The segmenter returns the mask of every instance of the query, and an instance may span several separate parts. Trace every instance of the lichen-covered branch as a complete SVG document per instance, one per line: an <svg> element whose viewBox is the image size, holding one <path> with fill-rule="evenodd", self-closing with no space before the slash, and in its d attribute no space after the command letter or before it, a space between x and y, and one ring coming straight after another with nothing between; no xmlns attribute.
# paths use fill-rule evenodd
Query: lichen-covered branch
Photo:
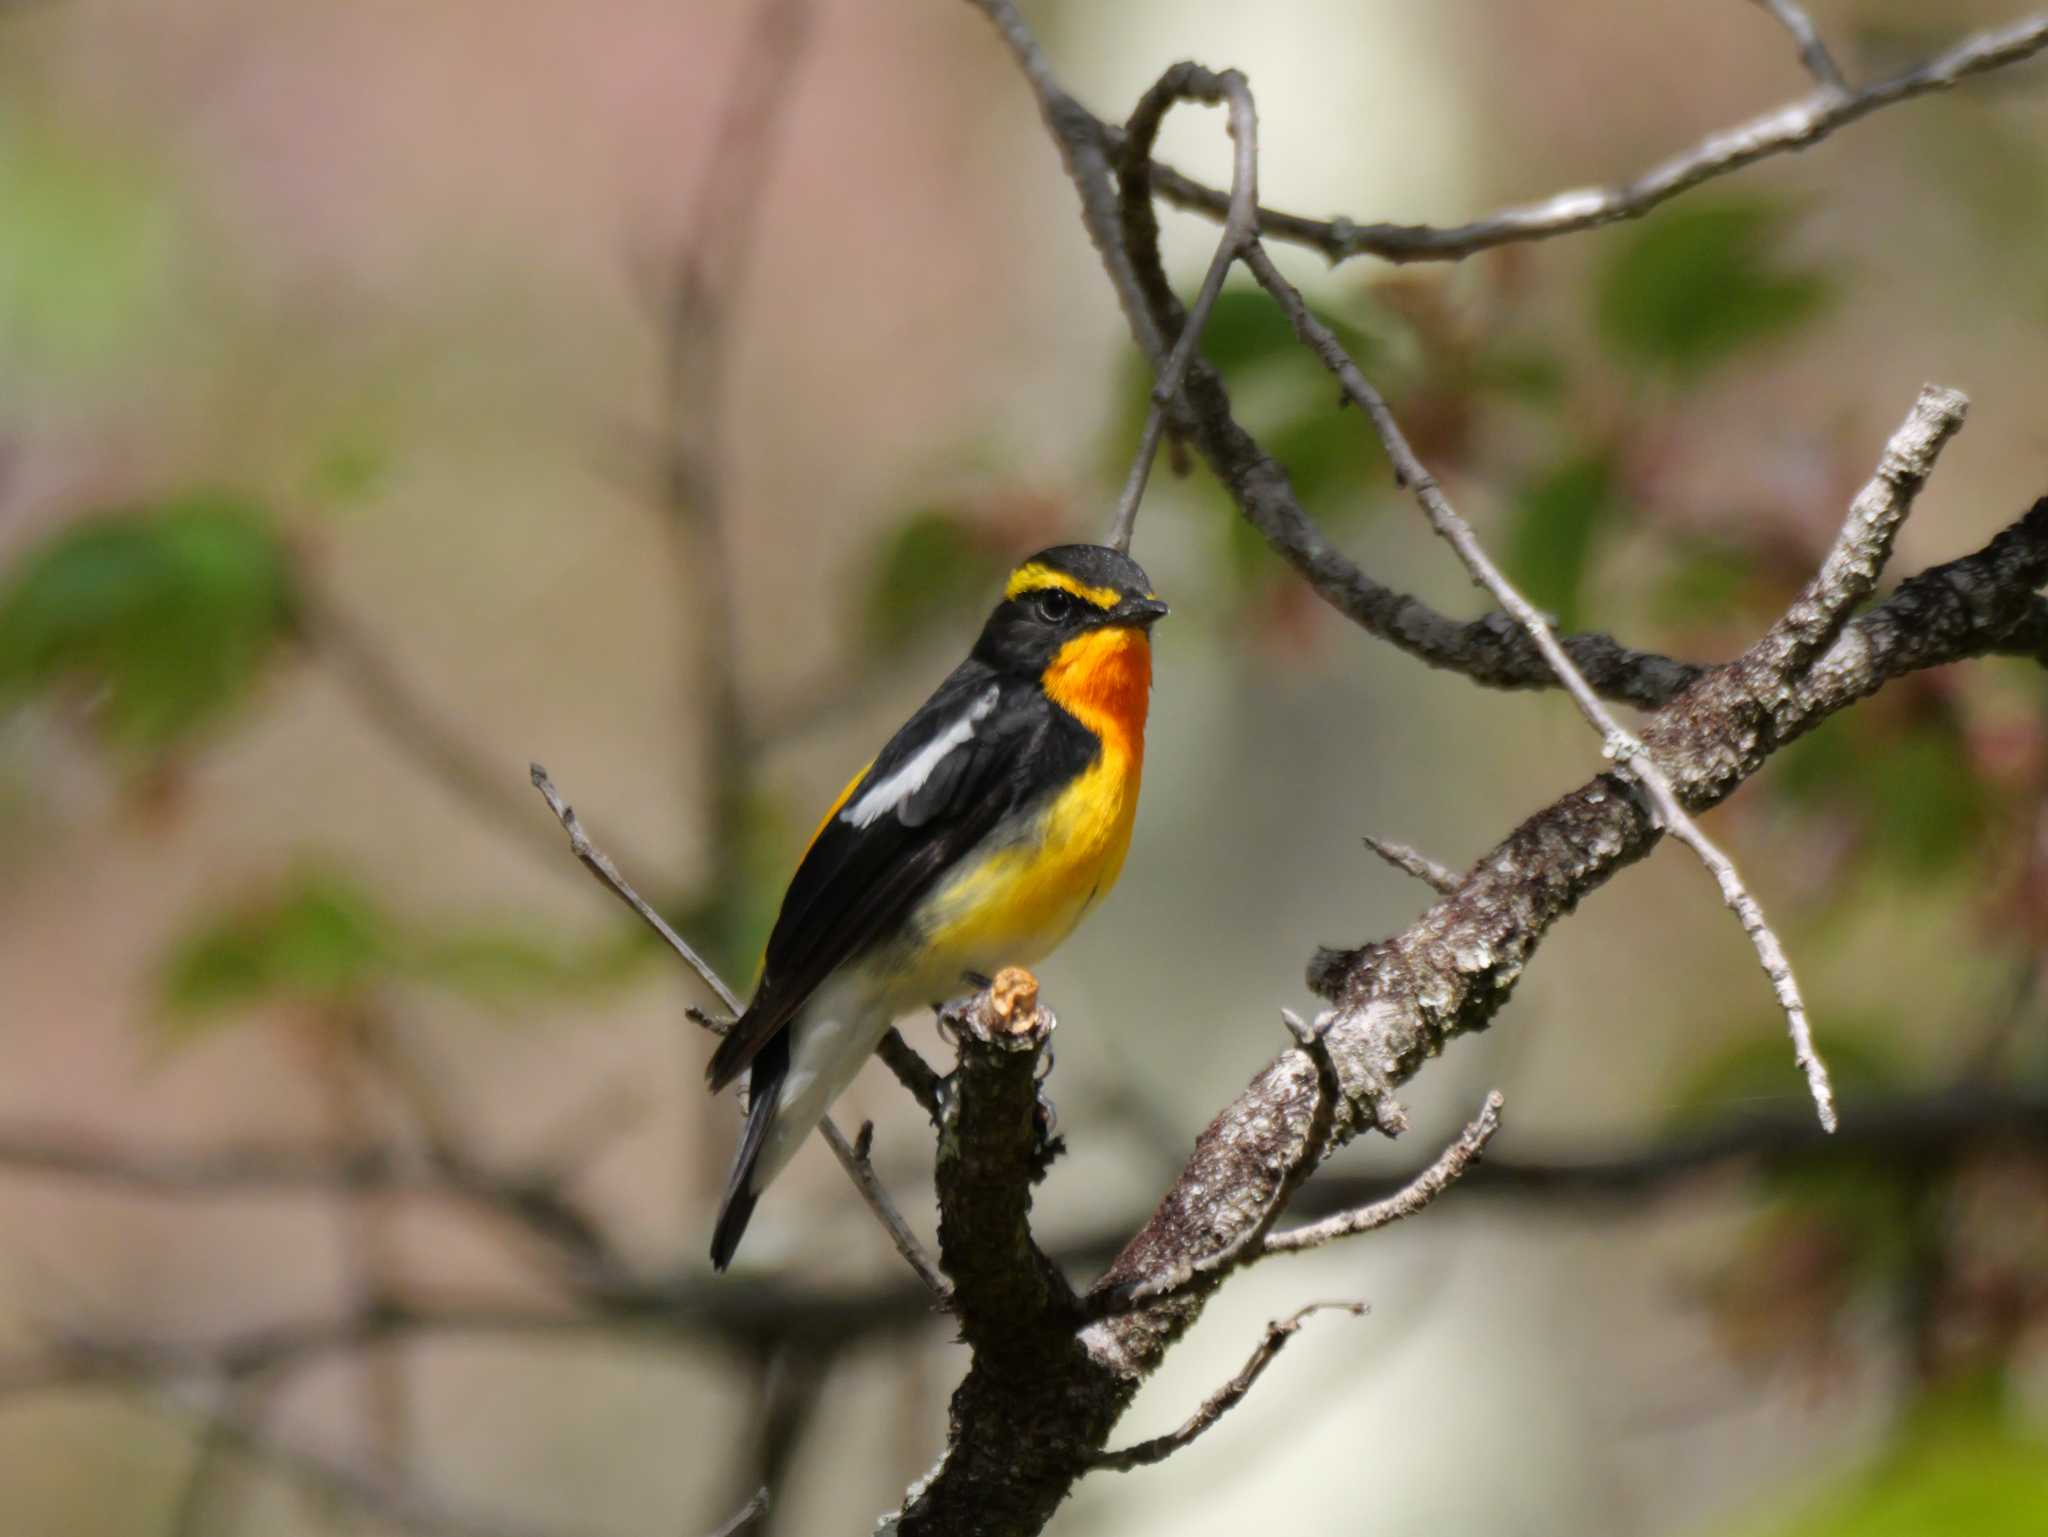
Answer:
<svg viewBox="0 0 2048 1537"><path fill-rule="evenodd" d="M1308 1048L1282 1052L1204 1132L1179 1179L1088 1295L1077 1354L1045 1352L1030 1386L1032 1406L1062 1405L1063 1422L1032 1414L1030 1435L1010 1441L1015 1403L956 1395L949 1453L887 1524L914 1533L1036 1533L1081 1473L1098 1464L1108 1428L1200 1310L1219 1273L1213 1257L1249 1252L1313 1160L1365 1129L1398 1130L1404 1119L1394 1091L1456 1036L1491 1024L1550 926L1657 842L1665 826L1723 800L1782 743L1907 670L2040 643L2037 592L2048 577L2048 500L1979 551L1914 579L1857 620L1846 616L1871 587L1916 478L1900 477L1857 507L1808 594L1813 604L1785 618L1739 663L1709 671L1551 635L1508 614L1495 622L1495 656L1521 640L1514 667L1533 661L1558 679L1656 708L1641 737L1666 802L1663 819L1626 770L1602 774L1526 820L1405 931L1378 943L1317 953L1309 984L1332 1003ZM1302 513L1282 471L1237 424L1215 371L1196 360L1184 385L1191 436L1250 520L1339 607L1356 602L1364 625L1412 651L1475 676L1485 673L1450 622L1376 586L1332 551ZM1142 305L1132 330L1157 366L1157 337L1178 335L1186 320L1159 264L1150 157L1137 149L1125 163L1115 232L1102 229L1105 175L1074 150L1065 96L1009 0L977 0L999 23L1024 64L1080 193L1084 215L1127 305L1133 282ZM1043 1338L1035 1315L1008 1331ZM1103 1298L1137 1303L1104 1311Z"/></svg>

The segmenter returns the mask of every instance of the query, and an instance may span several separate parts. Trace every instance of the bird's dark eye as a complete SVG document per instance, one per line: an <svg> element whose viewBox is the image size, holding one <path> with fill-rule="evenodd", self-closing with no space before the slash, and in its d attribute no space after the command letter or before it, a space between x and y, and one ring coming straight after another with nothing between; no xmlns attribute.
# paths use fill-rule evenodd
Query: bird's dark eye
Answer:
<svg viewBox="0 0 2048 1537"><path fill-rule="evenodd" d="M1076 610L1077 602L1073 596L1061 589L1053 588L1042 590L1034 595L1036 607L1040 616L1047 622L1055 625L1062 624L1071 619Z"/></svg>

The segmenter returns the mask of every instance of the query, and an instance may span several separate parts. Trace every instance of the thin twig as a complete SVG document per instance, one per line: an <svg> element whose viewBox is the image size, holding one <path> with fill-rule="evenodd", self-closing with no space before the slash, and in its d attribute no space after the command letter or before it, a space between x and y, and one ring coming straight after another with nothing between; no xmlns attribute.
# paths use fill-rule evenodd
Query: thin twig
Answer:
<svg viewBox="0 0 2048 1537"><path fill-rule="evenodd" d="M1097 1454L1094 1467L1107 1471L1129 1471L1161 1462L1183 1449L1216 1424L1224 1414L1237 1405L1310 1316L1326 1310L1340 1310L1357 1317L1369 1312L1368 1303L1328 1301L1310 1304L1285 1319L1269 1323L1259 1344L1241 1370L1217 1391L1178 1429L1120 1450L1105 1450Z"/></svg>
<svg viewBox="0 0 2048 1537"><path fill-rule="evenodd" d="M887 1233L895 1247L931 1293L936 1304L942 1308L950 1301L953 1287L914 1234L885 1191L866 1154L850 1143L829 1117L820 1122L821 1133Z"/></svg>
<svg viewBox="0 0 2048 1537"><path fill-rule="evenodd" d="M1488 1094L1479 1114L1437 1160L1394 1196L1281 1233L1268 1233L1261 1249L1262 1256L1317 1248L1345 1237L1372 1231L1419 1212L1434 1201L1471 1167L1499 1128L1503 1097L1497 1090Z"/></svg>
<svg viewBox="0 0 2048 1537"><path fill-rule="evenodd" d="M1363 841L1368 849L1391 866L1430 886L1440 894L1448 895L1458 889L1459 879L1457 873L1409 846L1382 840L1368 834L1363 836Z"/></svg>
<svg viewBox="0 0 2048 1537"><path fill-rule="evenodd" d="M605 853L588 839L575 812L559 792L541 764L530 765L531 779L570 836L571 850L599 882L630 907L667 943L718 997L735 1020L745 1009L717 972L630 885ZM893 1027L885 1035L877 1053L921 1107L931 1114L936 1113L939 1076ZM722 1034L729 1024L693 1008L688 1016L716 1034Z"/></svg>
<svg viewBox="0 0 2048 1537"><path fill-rule="evenodd" d="M1840 96L1853 95L1851 88L1832 57L1814 22L1801 6L1790 0L1754 0L1777 20L1793 37L1802 65L1821 87Z"/></svg>
<svg viewBox="0 0 2048 1537"><path fill-rule="evenodd" d="M539 763L531 764L531 779L569 835L572 852L601 883L652 927L737 1017L744 1007L716 971L639 896L604 852L589 841L575 813ZM859 1156L828 1115L819 1122L819 1131L898 1250L943 1304L948 1294L943 1277L884 1192L870 1165Z"/></svg>
<svg viewBox="0 0 2048 1537"><path fill-rule="evenodd" d="M564 800L541 763L530 764L530 778L569 836L571 852L597 880L634 911L718 997L735 1016L743 1012L743 1005L713 968L627 882L607 855L588 839L573 808Z"/></svg>
<svg viewBox="0 0 2048 1537"><path fill-rule="evenodd" d="M739 1511L709 1535L709 1537L736 1537L768 1511L770 1502L770 1491L764 1487L757 1491Z"/></svg>
<svg viewBox="0 0 2048 1537"><path fill-rule="evenodd" d="M1244 76L1235 70L1215 74L1190 64L1175 65L1139 104L1132 121L1150 118L1150 132L1132 139L1148 146L1167 107L1175 98L1227 104L1234 148L1230 211L1205 276L1171 353L1157 374L1140 442L1115 510L1108 544L1122 553L1129 550L1136 517L1164 425L1166 412L1179 394L1182 380L1230 269L1245 244L1257 236L1257 120Z"/></svg>
<svg viewBox="0 0 2048 1537"><path fill-rule="evenodd" d="M1382 398L1350 358L1335 335L1316 318L1259 245L1244 254L1248 266L1288 314L1298 334L1338 379L1345 393L1368 415L1399 477L1411 490L1436 532L1450 544L1470 574L1529 635L1587 721L1601 734L1606 752L1645 791L1663 828L1690 848L1714 877L1722 896L1749 937L1787 1020L1797 1063L1805 1074L1821 1124L1832 1131L1837 1123L1828 1071L1814 1046L1803 1001L1782 946L1730 860L1692 821L1667 779L1637 739L1622 728L1569 658L1546 619L1506 580L1417 457Z"/></svg>
<svg viewBox="0 0 2048 1537"><path fill-rule="evenodd" d="M1502 245L1556 237L1639 217L1681 193L1770 157L1807 148L1877 109L1953 87L1967 78L2026 61L2048 46L2048 14L2037 14L2007 26L1976 33L1913 69L1845 94L1829 86L1703 139L1627 183L1565 191L1538 201L1508 207L1461 225L1446 227L1312 219L1273 209L1259 209L1260 227L1266 238L1311 247L1334 263L1364 254L1395 262L1456 261ZM1175 206L1219 218L1228 216L1228 195L1157 163L1151 170L1161 196ZM1122 142L1121 130L1096 118L1092 129L1106 152L1115 155Z"/></svg>

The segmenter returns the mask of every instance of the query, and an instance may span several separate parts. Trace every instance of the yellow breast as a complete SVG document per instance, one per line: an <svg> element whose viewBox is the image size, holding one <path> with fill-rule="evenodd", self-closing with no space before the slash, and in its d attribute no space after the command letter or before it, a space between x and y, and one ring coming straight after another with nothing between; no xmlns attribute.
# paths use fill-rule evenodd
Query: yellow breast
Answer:
<svg viewBox="0 0 2048 1537"><path fill-rule="evenodd" d="M1131 838L1141 780L1150 673L1149 644L1141 630L1113 628L1091 631L1062 647L1043 677L1047 695L1100 738L1101 747L1092 765L1049 801L1014 844L980 860L942 884L928 906L926 985L950 992L964 969L992 974L1004 965L1032 965L1063 941L1090 907L1111 889L1121 872Z"/></svg>

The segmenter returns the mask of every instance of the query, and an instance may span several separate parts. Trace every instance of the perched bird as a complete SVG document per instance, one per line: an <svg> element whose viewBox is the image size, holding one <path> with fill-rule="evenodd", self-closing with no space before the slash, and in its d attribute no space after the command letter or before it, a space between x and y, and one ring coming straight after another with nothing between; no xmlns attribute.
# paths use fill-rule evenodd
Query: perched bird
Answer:
<svg viewBox="0 0 2048 1537"><path fill-rule="evenodd" d="M712 1056L707 1075L714 1093L750 1071L749 1112L714 1230L710 1258L720 1271L729 1264L760 1196L870 1056L898 1014L956 993L965 975L1034 963L1055 948L1117 880L1129 846L1139 789L1151 672L1148 628L1168 611L1138 564L1106 546L1064 545L1044 550L1016 567L970 654L847 786L819 824L783 899L751 1002Z"/></svg>

